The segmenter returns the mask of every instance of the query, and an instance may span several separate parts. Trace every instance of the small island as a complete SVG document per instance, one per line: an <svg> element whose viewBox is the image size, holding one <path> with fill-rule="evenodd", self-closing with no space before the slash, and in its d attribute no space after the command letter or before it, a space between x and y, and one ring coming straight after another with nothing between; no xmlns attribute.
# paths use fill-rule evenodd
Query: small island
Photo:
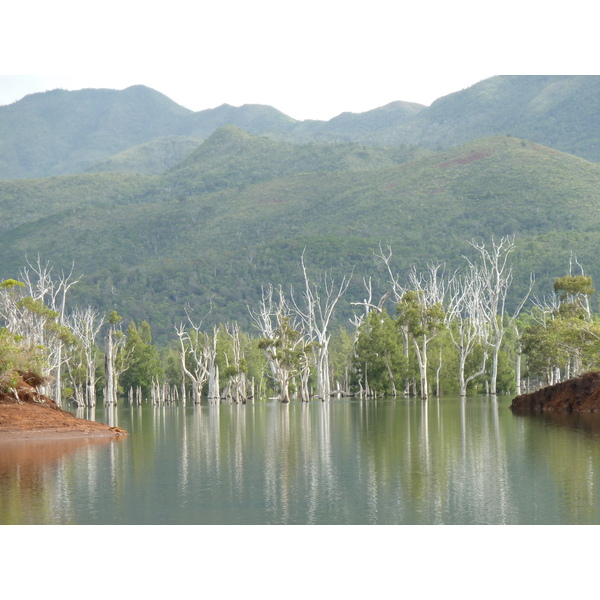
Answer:
<svg viewBox="0 0 600 600"><path fill-rule="evenodd" d="M77 418L72 414L59 408L51 398L40 393L38 389L43 380L36 374L32 372L19 373L18 382L12 387L10 391L0 390L0 440L7 439L38 439L52 437L110 436L119 437L127 435L125 430L102 423Z"/></svg>

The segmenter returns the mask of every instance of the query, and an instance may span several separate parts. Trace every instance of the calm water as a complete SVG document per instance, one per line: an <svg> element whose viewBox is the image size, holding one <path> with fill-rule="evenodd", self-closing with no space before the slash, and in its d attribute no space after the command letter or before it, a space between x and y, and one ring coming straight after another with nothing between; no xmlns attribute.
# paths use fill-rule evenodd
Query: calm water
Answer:
<svg viewBox="0 0 600 600"><path fill-rule="evenodd" d="M118 440L77 440L0 444L0 524L534 524L600 524L600 415L571 419L564 415L553 418L514 416L508 408L511 398L481 398L466 399L347 401L282 404L274 403L239 406L137 407L119 406L115 414L107 415L102 407L96 408L95 419L128 429L129 437Z"/></svg>

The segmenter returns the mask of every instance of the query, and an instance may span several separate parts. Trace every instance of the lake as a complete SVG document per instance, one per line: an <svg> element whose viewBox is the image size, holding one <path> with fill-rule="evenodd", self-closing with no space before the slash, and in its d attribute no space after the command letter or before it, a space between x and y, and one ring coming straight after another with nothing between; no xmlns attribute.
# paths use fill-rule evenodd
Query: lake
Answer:
<svg viewBox="0 0 600 600"><path fill-rule="evenodd" d="M128 438L56 441L0 444L0 524L516 524L600 524L600 415L514 416L509 409L511 397L475 397L465 399L446 397L440 399L340 400L282 405L274 401L247 405L132 407L123 405L107 414L101 405L95 410L94 418L129 430Z"/></svg>

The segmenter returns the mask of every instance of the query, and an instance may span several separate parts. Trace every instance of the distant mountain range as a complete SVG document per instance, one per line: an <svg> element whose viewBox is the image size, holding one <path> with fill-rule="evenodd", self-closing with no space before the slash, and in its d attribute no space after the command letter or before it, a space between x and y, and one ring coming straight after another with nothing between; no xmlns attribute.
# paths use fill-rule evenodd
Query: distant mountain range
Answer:
<svg viewBox="0 0 600 600"><path fill-rule="evenodd" d="M419 146L429 150L448 149L477 138L505 134L533 141L596 162L600 161L600 76L497 76L439 99L429 107L400 101L360 114L344 113L328 121L297 121L272 107L259 105L229 106L194 112L180 106L162 94L144 86L134 86L121 91L102 89L73 91L57 90L29 95L17 102L0 108L0 179L12 179L103 171L159 174L174 166L221 126L232 124L251 134L296 144L317 143L355 143L373 146L396 147Z"/></svg>

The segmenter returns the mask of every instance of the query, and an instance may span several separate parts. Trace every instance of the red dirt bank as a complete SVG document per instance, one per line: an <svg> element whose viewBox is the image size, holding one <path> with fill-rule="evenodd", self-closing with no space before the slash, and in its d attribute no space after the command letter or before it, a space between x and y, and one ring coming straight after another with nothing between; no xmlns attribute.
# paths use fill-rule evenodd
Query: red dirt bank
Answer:
<svg viewBox="0 0 600 600"><path fill-rule="evenodd" d="M14 396L0 391L0 439L15 439L52 437L105 436L117 437L127 435L125 430L105 424L78 418L68 412L61 410L52 399L37 392L36 388L21 380L16 387L18 399Z"/></svg>
<svg viewBox="0 0 600 600"><path fill-rule="evenodd" d="M600 412L600 372L591 372L573 379L543 388L535 392L518 396L513 399L510 409L518 413L545 412L558 411L576 413L593 413Z"/></svg>

